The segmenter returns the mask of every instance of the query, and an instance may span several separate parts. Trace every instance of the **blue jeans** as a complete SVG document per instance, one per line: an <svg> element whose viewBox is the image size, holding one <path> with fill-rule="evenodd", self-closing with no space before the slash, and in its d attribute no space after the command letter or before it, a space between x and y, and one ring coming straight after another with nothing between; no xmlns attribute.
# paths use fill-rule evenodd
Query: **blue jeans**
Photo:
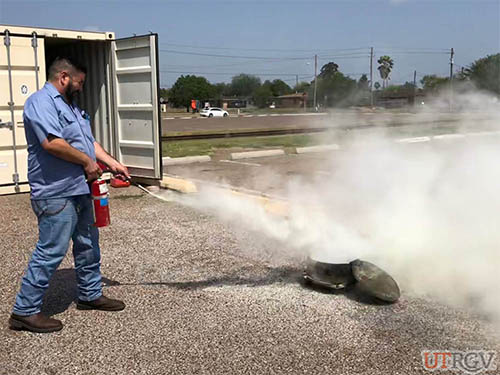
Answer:
<svg viewBox="0 0 500 375"><path fill-rule="evenodd" d="M69 240L73 239L73 253L78 289L78 299L85 301L91 301L100 297L102 293L100 266L99 230L93 226L94 220L93 216L92 199L89 195L80 195L71 197L37 200L31 200L32 207L38 219L39 239L22 280L21 287L16 299L13 310L15 314L26 316L35 314L40 312L43 297L48 287L51 277L65 256L69 246Z"/></svg>

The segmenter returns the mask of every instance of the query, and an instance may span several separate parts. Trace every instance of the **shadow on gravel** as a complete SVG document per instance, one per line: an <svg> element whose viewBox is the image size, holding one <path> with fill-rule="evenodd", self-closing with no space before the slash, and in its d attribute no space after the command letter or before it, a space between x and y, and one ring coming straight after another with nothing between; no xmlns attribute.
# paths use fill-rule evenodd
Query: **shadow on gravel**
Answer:
<svg viewBox="0 0 500 375"><path fill-rule="evenodd" d="M288 267L280 267L278 268L274 268L263 274L245 277L244 272L240 275L230 275L219 277L210 278L205 280L177 282L168 281L150 282L124 283L115 282L107 285L111 286L136 286L140 285L149 286L162 286L185 290L200 289L209 287L245 285L251 287L255 287L269 285L276 283L295 283L299 282L301 275L301 271L296 268Z"/></svg>
<svg viewBox="0 0 500 375"><path fill-rule="evenodd" d="M390 303L367 295L362 293L357 289L355 285L349 286L345 289L339 289L337 290L308 283L302 282L302 284L305 288L315 292L323 294L338 295L344 296L349 299L358 303L362 304L380 306L386 306L394 305L394 303Z"/></svg>
<svg viewBox="0 0 500 375"><path fill-rule="evenodd" d="M44 297L42 308L43 313L50 316L64 312L77 298L77 288L75 270L73 269L62 269L60 270L56 270L49 284L49 287ZM102 277L103 286L112 285L116 283L115 281Z"/></svg>

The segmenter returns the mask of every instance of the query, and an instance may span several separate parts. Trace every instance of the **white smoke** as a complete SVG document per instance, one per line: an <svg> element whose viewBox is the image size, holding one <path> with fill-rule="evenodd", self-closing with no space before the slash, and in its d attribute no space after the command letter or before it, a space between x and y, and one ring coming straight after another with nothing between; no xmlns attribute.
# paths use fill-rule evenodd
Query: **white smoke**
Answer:
<svg viewBox="0 0 500 375"><path fill-rule="evenodd" d="M425 144L401 144L379 133L361 141L354 138L341 151L332 153L330 159L320 166L326 173L313 180L296 179L288 185L287 194L289 208L287 217L270 213L262 203L224 190L205 190L194 196L182 198L183 202L215 214L230 223L281 242L284 246L276 251L279 256L300 258L312 255L333 263L343 263L359 258L372 261L393 275L405 293L430 295L450 303L464 306L473 304L478 308L500 317L500 293L497 286L500 263L500 136L490 131L493 124L500 124L500 105L496 99L485 94L468 94L454 98L454 103L461 112L453 114L455 128L460 132L484 131L485 125L490 132L456 139L435 139ZM444 95L442 99L435 99L432 105L426 103L420 114L412 115L412 122L428 122L431 116L441 119L450 115L436 112L436 108L446 107L448 95Z"/></svg>

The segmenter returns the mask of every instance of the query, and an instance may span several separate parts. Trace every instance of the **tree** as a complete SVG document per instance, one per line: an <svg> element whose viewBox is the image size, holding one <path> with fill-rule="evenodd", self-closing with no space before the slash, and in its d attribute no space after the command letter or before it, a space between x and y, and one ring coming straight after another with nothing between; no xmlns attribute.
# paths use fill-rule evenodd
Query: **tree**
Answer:
<svg viewBox="0 0 500 375"><path fill-rule="evenodd" d="M170 90L170 95L169 100L177 107L185 106L189 108L191 99L205 99L213 97L215 92L213 87L206 78L193 75L189 75L185 76L181 75Z"/></svg>
<svg viewBox="0 0 500 375"><path fill-rule="evenodd" d="M298 93L307 93L309 90L311 86L311 83L305 82L299 82L298 84L294 86L293 91L297 92Z"/></svg>
<svg viewBox="0 0 500 375"><path fill-rule="evenodd" d="M333 62L329 62L322 67L320 71L319 78L324 79L329 79L333 77L338 71L339 66L335 63Z"/></svg>
<svg viewBox="0 0 500 375"><path fill-rule="evenodd" d="M289 85L282 80L280 79L276 79L272 81L271 85L271 89L273 96L279 96L289 94L293 91L292 90Z"/></svg>
<svg viewBox="0 0 500 375"><path fill-rule="evenodd" d="M358 81L357 86L359 90L363 90L365 91L369 89L369 82L368 78L366 74L362 74L362 75Z"/></svg>
<svg viewBox="0 0 500 375"><path fill-rule="evenodd" d="M270 81L266 80L261 86L256 89L253 96L256 107L257 105L260 109L265 107L269 104L270 100L273 96L272 87L272 85Z"/></svg>
<svg viewBox="0 0 500 375"><path fill-rule="evenodd" d="M232 77L230 88L230 94L234 96L243 97L248 97L252 96L256 89L261 86L261 81L258 77L251 75L242 73L236 76Z"/></svg>
<svg viewBox="0 0 500 375"><path fill-rule="evenodd" d="M378 62L379 65L378 69L381 77L383 81L383 87L384 89L387 85L390 78L390 74L392 70L394 63L391 57L386 55L379 57Z"/></svg>
<svg viewBox="0 0 500 375"><path fill-rule="evenodd" d="M339 66L333 62L329 62L322 67L319 76L318 74L317 91L319 102L322 98L323 105L328 106L343 106L352 104L353 98L354 98L357 86L357 82L349 77L346 76L338 70Z"/></svg>
<svg viewBox="0 0 500 375"><path fill-rule="evenodd" d="M160 98L163 98L163 100L167 101L169 97L169 90L165 88L160 88Z"/></svg>
<svg viewBox="0 0 500 375"><path fill-rule="evenodd" d="M500 94L500 53L488 56L477 60L464 70L463 77L472 80L478 88L498 94Z"/></svg>
<svg viewBox="0 0 500 375"><path fill-rule="evenodd" d="M229 96L230 94L230 87L228 84L221 82L223 83L217 83L213 85L214 93L214 98L216 99L220 99L225 96Z"/></svg>
<svg viewBox="0 0 500 375"><path fill-rule="evenodd" d="M423 86L424 91L431 92L436 92L442 89L448 85L449 83L449 79L445 77L440 77L434 74L432 75L425 75L420 81Z"/></svg>

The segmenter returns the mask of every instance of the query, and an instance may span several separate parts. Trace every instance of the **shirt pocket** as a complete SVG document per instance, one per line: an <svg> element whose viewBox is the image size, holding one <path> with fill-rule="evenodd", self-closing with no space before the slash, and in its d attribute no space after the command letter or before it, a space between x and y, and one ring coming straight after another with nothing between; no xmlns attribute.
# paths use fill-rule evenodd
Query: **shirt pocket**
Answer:
<svg viewBox="0 0 500 375"><path fill-rule="evenodd" d="M82 131L78 122L75 117L70 114L62 112L59 117L62 127L61 133L63 138L71 145L81 151L84 151L82 146Z"/></svg>

